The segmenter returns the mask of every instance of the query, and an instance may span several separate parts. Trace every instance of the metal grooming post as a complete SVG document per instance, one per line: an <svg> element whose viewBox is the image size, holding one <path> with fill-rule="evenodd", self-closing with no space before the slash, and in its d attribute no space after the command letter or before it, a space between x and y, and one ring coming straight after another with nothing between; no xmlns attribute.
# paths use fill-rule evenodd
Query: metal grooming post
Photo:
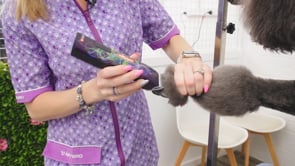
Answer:
<svg viewBox="0 0 295 166"><path fill-rule="evenodd" d="M227 14L227 9L228 1L226 0L219 0L218 8L218 12L216 28L215 48L214 51L214 65L213 63L214 68L221 64L224 64L225 42L226 44ZM210 119L209 130L208 143L207 162L207 166L216 166L217 162L218 141L219 127L219 116L214 113L210 113Z"/></svg>

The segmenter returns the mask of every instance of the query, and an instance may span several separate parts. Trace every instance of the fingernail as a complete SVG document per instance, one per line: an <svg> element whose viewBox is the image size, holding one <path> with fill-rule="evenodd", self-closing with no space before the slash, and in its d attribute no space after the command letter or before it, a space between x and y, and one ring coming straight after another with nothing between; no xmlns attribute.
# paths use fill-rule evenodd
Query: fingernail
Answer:
<svg viewBox="0 0 295 166"><path fill-rule="evenodd" d="M210 86L206 85L204 87L204 92L207 93L209 89L209 87Z"/></svg>
<svg viewBox="0 0 295 166"><path fill-rule="evenodd" d="M144 87L147 83L148 85L149 80L143 80L141 83L141 87Z"/></svg>
<svg viewBox="0 0 295 166"><path fill-rule="evenodd" d="M141 74L145 71L141 70L137 70L136 73L137 76L143 75Z"/></svg>
<svg viewBox="0 0 295 166"><path fill-rule="evenodd" d="M124 67L124 70L128 72L129 71L133 69L134 68L130 65L128 65Z"/></svg>
<svg viewBox="0 0 295 166"><path fill-rule="evenodd" d="M138 52L136 52L131 55L132 56L139 56L141 54Z"/></svg>

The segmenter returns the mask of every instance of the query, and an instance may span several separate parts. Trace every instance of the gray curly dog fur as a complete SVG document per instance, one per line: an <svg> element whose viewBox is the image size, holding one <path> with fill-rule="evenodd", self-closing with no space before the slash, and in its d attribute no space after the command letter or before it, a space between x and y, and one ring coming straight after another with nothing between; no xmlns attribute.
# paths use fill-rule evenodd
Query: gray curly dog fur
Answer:
<svg viewBox="0 0 295 166"><path fill-rule="evenodd" d="M231 115L238 116L246 113L256 111L261 106L276 109L289 114L295 114L295 81L291 80L283 80L265 79L254 76L246 67L240 66L223 65L215 68L213 72L213 78L211 86L208 93L198 96L190 96L200 105L207 110L222 115ZM182 96L177 89L174 80L174 66L172 65L167 67L165 72L162 74L161 79L164 89L162 93L169 99L169 103L175 106L180 106L186 104L189 96Z"/></svg>
<svg viewBox="0 0 295 166"><path fill-rule="evenodd" d="M253 41L261 44L264 48L275 51L288 52L294 51L295 47L295 0L228 0L234 4L241 4L243 7L243 12L244 24L248 29Z"/></svg>
<svg viewBox="0 0 295 166"><path fill-rule="evenodd" d="M275 109L291 114L295 115L295 80L280 80L266 79L255 77L247 68L240 66L228 66L224 65L214 69L213 74L213 80L209 92L200 96L191 96L194 100L207 110L223 115L242 115L248 112L256 111L261 106L263 106ZM254 42L261 44L266 49L279 52L293 52L295 48L295 0L228 0L230 3L235 4L243 5L243 13L244 23L248 30ZM183 96L178 92L174 82L174 66L168 66L162 77L162 82L164 89L162 93L168 97L170 103L174 106L184 105L187 102L188 96Z"/></svg>

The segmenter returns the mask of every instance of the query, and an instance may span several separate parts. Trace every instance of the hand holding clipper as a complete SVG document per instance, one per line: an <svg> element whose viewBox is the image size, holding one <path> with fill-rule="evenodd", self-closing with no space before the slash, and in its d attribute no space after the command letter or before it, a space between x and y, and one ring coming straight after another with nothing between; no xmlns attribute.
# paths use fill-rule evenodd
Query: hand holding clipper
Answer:
<svg viewBox="0 0 295 166"><path fill-rule="evenodd" d="M75 57L99 68L103 68L108 66L123 65L130 65L135 69L144 70L143 74L138 78L141 79L149 80L149 83L144 86L143 88L147 90L152 90L153 88L157 88L159 85L159 74L153 69L147 65L146 64L137 62L125 55L108 47L103 45L92 39L80 33L77 33L72 50L71 55Z"/></svg>

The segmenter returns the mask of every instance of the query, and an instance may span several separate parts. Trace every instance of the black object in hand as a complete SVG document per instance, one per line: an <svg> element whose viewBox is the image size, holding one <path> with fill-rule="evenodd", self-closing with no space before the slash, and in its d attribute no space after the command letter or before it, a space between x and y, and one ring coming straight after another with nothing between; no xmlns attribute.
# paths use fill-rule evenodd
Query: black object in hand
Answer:
<svg viewBox="0 0 295 166"><path fill-rule="evenodd" d="M143 88L148 90L152 90L153 88L157 88L159 85L159 73L147 65L146 64L137 62L121 53L101 44L94 40L80 33L77 33L71 53L71 55L75 57L99 68L103 68L108 66L123 65L121 64L129 65L133 66L134 69L141 69L145 72L138 78L141 78L150 81Z"/></svg>

